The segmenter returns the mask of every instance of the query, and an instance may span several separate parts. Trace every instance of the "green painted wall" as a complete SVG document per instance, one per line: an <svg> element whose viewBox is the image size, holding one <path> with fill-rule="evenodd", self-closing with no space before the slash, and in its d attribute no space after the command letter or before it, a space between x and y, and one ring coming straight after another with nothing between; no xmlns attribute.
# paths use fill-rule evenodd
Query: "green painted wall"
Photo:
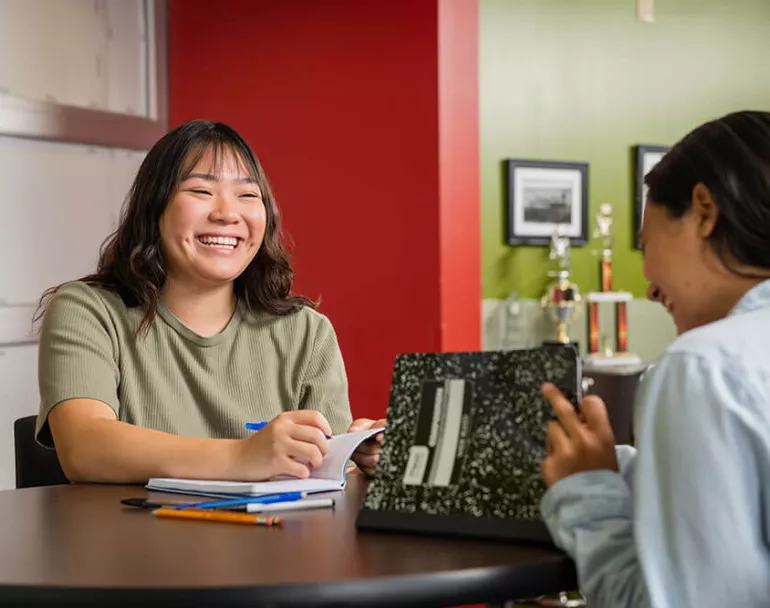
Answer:
<svg viewBox="0 0 770 608"><path fill-rule="evenodd" d="M671 144L701 123L731 111L746 109L770 109L770 0L657 0L655 24L637 22L633 0L480 0L480 115L482 211L482 273L484 298L503 298L516 289L522 297L540 297L546 283L547 247L506 246L502 160L509 157L589 162L590 235L596 210L603 201L613 203L616 239L615 288L629 290L639 297L645 292L641 256L632 243L633 208L631 147L637 144ZM597 264L588 247L573 248L573 277L583 291L599 289Z"/></svg>

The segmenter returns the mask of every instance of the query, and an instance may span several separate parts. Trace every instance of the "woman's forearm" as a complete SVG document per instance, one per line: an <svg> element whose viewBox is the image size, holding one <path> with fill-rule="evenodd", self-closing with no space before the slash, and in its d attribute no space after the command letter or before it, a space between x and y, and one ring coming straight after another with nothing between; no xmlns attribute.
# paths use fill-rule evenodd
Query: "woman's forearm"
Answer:
<svg viewBox="0 0 770 608"><path fill-rule="evenodd" d="M79 482L144 483L151 477L260 481L279 475L289 475L301 478L309 477L311 468L320 466L328 449L326 437L332 432L328 422L318 411L304 410L284 412L275 417L265 428L245 439L216 439L179 436L118 421L115 413L106 403L89 399L72 399L60 403L50 413L47 420L64 472L70 480Z"/></svg>
<svg viewBox="0 0 770 608"><path fill-rule="evenodd" d="M232 478L236 440L183 437L141 427L114 420L98 418L78 422L77 432L68 432L61 439L57 436L57 449L64 472L72 482L146 483L150 477L166 477L208 479L225 479Z"/></svg>

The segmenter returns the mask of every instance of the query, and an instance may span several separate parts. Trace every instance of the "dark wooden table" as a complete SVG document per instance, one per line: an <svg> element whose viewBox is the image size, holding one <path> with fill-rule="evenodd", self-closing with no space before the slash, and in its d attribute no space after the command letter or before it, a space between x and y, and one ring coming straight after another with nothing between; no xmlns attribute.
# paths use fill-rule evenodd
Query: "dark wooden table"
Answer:
<svg viewBox="0 0 770 608"><path fill-rule="evenodd" d="M367 484L358 474L352 474L346 492L337 494L337 509L287 514L285 527L273 529L241 525L155 518L148 511L120 506L120 498L148 496L147 490L136 486L69 485L0 492L0 605L143 606L289 606L446 606L520 598L577 588L573 563L561 553L547 547L499 542L356 531L355 521ZM148 493L155 499L163 494Z"/></svg>

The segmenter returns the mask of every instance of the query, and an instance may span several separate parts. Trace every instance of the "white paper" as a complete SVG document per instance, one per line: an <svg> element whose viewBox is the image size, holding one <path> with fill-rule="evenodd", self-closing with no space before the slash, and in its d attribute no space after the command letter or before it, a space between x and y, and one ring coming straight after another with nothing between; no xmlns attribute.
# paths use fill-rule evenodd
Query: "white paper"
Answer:
<svg viewBox="0 0 770 608"><path fill-rule="evenodd" d="M384 431L383 427L378 428L336 435L329 440L329 450L323 461L321 466L317 469L311 472L311 478L330 479L344 481L346 465L353 453L360 444L379 433Z"/></svg>

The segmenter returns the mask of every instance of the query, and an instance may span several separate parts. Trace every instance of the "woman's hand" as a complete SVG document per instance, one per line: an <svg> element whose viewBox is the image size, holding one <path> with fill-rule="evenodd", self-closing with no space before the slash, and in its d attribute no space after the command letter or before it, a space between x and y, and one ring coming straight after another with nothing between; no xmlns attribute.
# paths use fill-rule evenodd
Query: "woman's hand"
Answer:
<svg viewBox="0 0 770 608"><path fill-rule="evenodd" d="M614 435L609 421L605 404L598 396L588 396L582 401L579 415L573 406L553 384L544 384L542 391L555 411L558 421L549 422L546 440L547 456L541 467L541 473L548 488L565 477L584 471L607 469L617 471L618 465L616 456Z"/></svg>
<svg viewBox="0 0 770 608"><path fill-rule="evenodd" d="M326 436L332 433L329 423L320 412L312 410L300 410L281 413L263 428L248 438L236 441L233 467L237 473L235 479L252 480L264 480L279 475L289 475L299 478L308 478L311 470L320 466L324 457L328 451L328 443Z"/></svg>
<svg viewBox="0 0 770 608"><path fill-rule="evenodd" d="M377 435L362 443L354 453L351 458L362 471L369 476L373 476L376 466L378 462L381 449L381 444L384 437L384 433L378 433ZM347 432L353 432L367 430L373 428L384 427L386 423L386 419L373 420L364 418L354 420Z"/></svg>

